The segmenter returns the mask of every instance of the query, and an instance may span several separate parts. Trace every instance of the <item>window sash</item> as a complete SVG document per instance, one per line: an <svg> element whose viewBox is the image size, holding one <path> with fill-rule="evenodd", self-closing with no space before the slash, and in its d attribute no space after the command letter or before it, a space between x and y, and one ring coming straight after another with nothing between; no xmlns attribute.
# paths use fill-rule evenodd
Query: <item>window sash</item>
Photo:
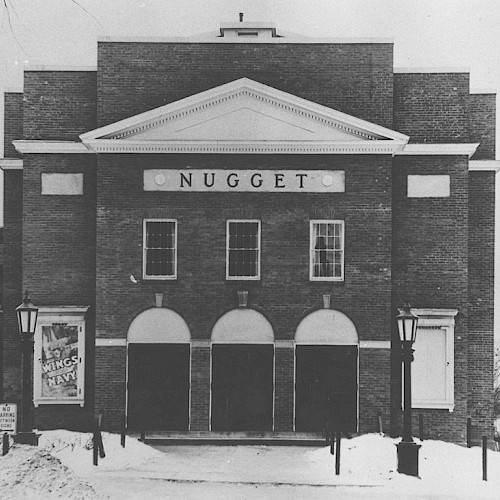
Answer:
<svg viewBox="0 0 500 500"><path fill-rule="evenodd" d="M344 281L344 221L338 220L310 220L310 280L317 281Z"/></svg>
<svg viewBox="0 0 500 500"><path fill-rule="evenodd" d="M231 280L256 280L260 279L261 235L261 227L260 220L240 219L235 220L228 220L226 230L226 279Z"/></svg>
<svg viewBox="0 0 500 500"><path fill-rule="evenodd" d="M172 219L145 219L143 227L143 279L177 279L177 221Z"/></svg>

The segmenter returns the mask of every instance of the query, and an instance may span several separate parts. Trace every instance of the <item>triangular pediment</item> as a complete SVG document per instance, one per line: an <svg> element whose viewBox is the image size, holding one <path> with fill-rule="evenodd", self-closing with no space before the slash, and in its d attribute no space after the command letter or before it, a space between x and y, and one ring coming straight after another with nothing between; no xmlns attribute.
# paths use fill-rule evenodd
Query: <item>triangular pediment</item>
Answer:
<svg viewBox="0 0 500 500"><path fill-rule="evenodd" d="M92 131L79 136L86 146L98 152L217 152L350 153L392 153L403 148L409 137L388 129L306 100L251 80L243 78Z"/></svg>

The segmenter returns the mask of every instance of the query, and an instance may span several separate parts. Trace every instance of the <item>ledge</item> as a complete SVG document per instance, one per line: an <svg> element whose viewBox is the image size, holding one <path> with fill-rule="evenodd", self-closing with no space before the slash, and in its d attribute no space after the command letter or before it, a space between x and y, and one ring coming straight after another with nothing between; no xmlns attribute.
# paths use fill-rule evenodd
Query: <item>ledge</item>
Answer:
<svg viewBox="0 0 500 500"><path fill-rule="evenodd" d="M23 154L38 153L42 154L59 153L61 154L68 153L86 154L94 152L88 150L83 143L71 141L54 141L32 140L18 140L13 142L16 150Z"/></svg>
<svg viewBox="0 0 500 500"><path fill-rule="evenodd" d="M500 160L469 160L469 171L489 171L498 172L500 169Z"/></svg>
<svg viewBox="0 0 500 500"><path fill-rule="evenodd" d="M5 170L22 170L23 168L23 161L22 159L18 159L0 158L0 169Z"/></svg>
<svg viewBox="0 0 500 500"><path fill-rule="evenodd" d="M470 158L475 153L480 143L441 143L425 144L421 144L407 144L402 151L395 152L395 155L404 155L408 156L417 155L465 155Z"/></svg>

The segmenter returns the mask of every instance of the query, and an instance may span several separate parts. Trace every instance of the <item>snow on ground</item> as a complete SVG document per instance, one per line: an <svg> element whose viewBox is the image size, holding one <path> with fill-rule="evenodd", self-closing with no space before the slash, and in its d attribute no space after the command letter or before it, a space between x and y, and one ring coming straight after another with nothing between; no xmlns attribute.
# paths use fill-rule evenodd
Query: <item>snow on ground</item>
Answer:
<svg viewBox="0 0 500 500"><path fill-rule="evenodd" d="M281 499L324 498L406 498L500 498L500 453L488 450L488 481L482 481L481 448L475 447L470 449L439 441L424 441L420 453L420 479L398 474L396 470L396 440L373 434L342 440L340 475L335 476L335 460L328 447L316 448L293 446L158 446L154 448L128 437L125 450L121 447L119 435L102 433L106 456L96 468L92 463L92 443L90 434L59 430L42 432L39 449L16 445L6 457L0 457L0 498L60 498L71 499L102 498L101 495L119 499L148 498L244 499L271 498Z"/></svg>
<svg viewBox="0 0 500 500"><path fill-rule="evenodd" d="M11 499L31 499L54 498L89 499L106 498L95 492L93 488L84 481L78 479L74 473L61 463L61 461L48 452L38 448L30 446L14 445L6 456L0 458L0 498Z"/></svg>

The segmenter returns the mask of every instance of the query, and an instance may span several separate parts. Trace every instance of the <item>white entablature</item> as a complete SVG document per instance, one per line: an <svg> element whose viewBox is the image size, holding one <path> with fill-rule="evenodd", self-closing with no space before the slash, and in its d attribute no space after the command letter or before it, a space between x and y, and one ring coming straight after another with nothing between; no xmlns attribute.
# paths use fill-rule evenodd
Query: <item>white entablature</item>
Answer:
<svg viewBox="0 0 500 500"><path fill-rule="evenodd" d="M298 97L246 78L243 78L89 132L80 136L81 141L89 150L99 153L174 153L178 152L227 153L392 154L402 150L408 141L408 136Z"/></svg>

